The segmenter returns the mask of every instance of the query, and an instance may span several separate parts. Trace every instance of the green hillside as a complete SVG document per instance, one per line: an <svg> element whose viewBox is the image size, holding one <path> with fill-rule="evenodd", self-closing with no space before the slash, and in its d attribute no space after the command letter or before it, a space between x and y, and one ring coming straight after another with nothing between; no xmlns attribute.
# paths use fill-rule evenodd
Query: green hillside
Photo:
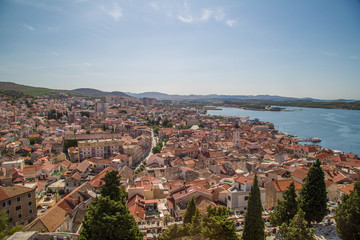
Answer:
<svg viewBox="0 0 360 240"><path fill-rule="evenodd" d="M34 87L17 84L10 82L0 82L0 94L11 97L15 97L15 98L19 97L32 96L32 97L44 95L61 92L62 91L45 88L35 87Z"/></svg>

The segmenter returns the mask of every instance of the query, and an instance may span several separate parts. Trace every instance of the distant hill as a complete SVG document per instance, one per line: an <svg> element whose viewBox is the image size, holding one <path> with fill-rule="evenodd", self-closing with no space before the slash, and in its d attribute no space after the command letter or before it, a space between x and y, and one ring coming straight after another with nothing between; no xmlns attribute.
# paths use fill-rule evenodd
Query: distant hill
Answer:
<svg viewBox="0 0 360 240"><path fill-rule="evenodd" d="M76 89L68 91L69 92L75 94L90 96L95 97L111 96L126 97L132 97L122 92L117 91L109 92L104 92L100 90L89 88L78 88L80 89Z"/></svg>
<svg viewBox="0 0 360 240"><path fill-rule="evenodd" d="M215 94L205 95L193 95L195 94L187 95L171 95L157 92L153 92L135 93L126 92L128 95L139 98L147 97L151 98L155 98L159 100L202 100L200 99L207 100L213 100L217 99L222 100L232 99L243 100L260 100L283 101L307 100L308 100L312 101L316 99L308 98L299 98L287 97L267 95L219 95Z"/></svg>
<svg viewBox="0 0 360 240"><path fill-rule="evenodd" d="M0 82L0 93L2 93L5 95L9 94L14 93L14 92L19 93L24 96L39 96L44 95L61 92L58 90L51 89L45 88L35 87L17 84L12 82Z"/></svg>
<svg viewBox="0 0 360 240"><path fill-rule="evenodd" d="M31 96L31 97L51 94L63 92L73 95L79 95L95 97L112 96L127 97L131 97L124 93L117 91L109 92L105 92L95 89L87 88L83 88L72 90L58 90L45 88L28 86L14 83L12 82L0 82L0 94L3 95L16 98L21 97Z"/></svg>

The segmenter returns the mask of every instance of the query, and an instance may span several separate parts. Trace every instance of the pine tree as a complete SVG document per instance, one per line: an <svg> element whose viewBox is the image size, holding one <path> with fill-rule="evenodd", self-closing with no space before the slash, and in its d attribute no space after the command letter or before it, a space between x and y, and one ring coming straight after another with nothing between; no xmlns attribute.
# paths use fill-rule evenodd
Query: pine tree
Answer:
<svg viewBox="0 0 360 240"><path fill-rule="evenodd" d="M192 197L192 199L188 202L187 207L185 213L183 217L183 224L191 223L192 219L195 214L196 210L196 205L194 197Z"/></svg>
<svg viewBox="0 0 360 240"><path fill-rule="evenodd" d="M272 225L277 226L281 226L283 222L287 223L296 215L298 208L298 203L296 199L297 195L296 195L294 182L291 182L287 189L287 190L284 191L283 199L281 202L279 199L278 203L270 217L270 221Z"/></svg>
<svg viewBox="0 0 360 240"><path fill-rule="evenodd" d="M265 238L264 231L265 226L264 224L264 220L262 217L262 211L263 211L260 194L260 189L259 189L257 176L255 174L255 178L251 188L248 201L247 210L245 216L245 221L244 226L243 237L241 237L245 240L262 240Z"/></svg>
<svg viewBox="0 0 360 240"><path fill-rule="evenodd" d="M126 206L121 201L117 201L111 200L109 196L104 197L102 196L93 201L90 205L86 214L83 220L83 227L80 233L79 239L94 240L111 240L126 239L130 240L135 239L142 240L143 238L142 234L139 230L133 217L129 212Z"/></svg>
<svg viewBox="0 0 360 240"><path fill-rule="evenodd" d="M315 239L314 234L314 229L308 228L307 225L308 225L304 218L305 215L302 209L299 209L298 213L295 215L293 219L291 219L289 223L284 222L280 227L280 229L281 239L288 240L311 240Z"/></svg>
<svg viewBox="0 0 360 240"><path fill-rule="evenodd" d="M313 164L310 168L304 184L300 191L299 204L300 208L305 212L305 219L310 225L312 221L321 222L325 216L328 212L327 207L327 194L325 182L325 175L321 167L321 163L318 159L315 164Z"/></svg>
<svg viewBox="0 0 360 240"><path fill-rule="evenodd" d="M101 186L100 191L101 195L105 197L109 196L111 200L118 201L122 201L123 204L126 204L127 198L127 196L124 190L120 188L120 178L118 175L118 171L114 170L106 173L104 177L101 179L106 183Z"/></svg>
<svg viewBox="0 0 360 240"><path fill-rule="evenodd" d="M236 227L233 220L229 220L230 214L230 210L223 206L219 207L214 207L208 206L206 215L203 217L202 224L201 236L207 239L218 240L234 240L238 239L236 232Z"/></svg>
<svg viewBox="0 0 360 240"><path fill-rule="evenodd" d="M347 240L360 239L360 179L354 184L354 190L348 195L343 195L340 203L338 207L335 211L335 217L337 230L339 235L342 239Z"/></svg>

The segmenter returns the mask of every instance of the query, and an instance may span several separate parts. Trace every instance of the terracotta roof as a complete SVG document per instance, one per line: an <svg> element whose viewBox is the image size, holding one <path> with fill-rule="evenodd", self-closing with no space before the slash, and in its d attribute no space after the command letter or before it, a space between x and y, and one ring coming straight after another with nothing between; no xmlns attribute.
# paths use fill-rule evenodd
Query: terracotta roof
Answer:
<svg viewBox="0 0 360 240"><path fill-rule="evenodd" d="M339 188L339 190L347 194L349 194L351 193L349 192L354 190L354 185L356 184L350 184L342 188Z"/></svg>
<svg viewBox="0 0 360 240"><path fill-rule="evenodd" d="M237 182L243 184L245 184L245 180L247 183L252 183L253 181L253 180L244 176L240 176L234 180Z"/></svg>
<svg viewBox="0 0 360 240"><path fill-rule="evenodd" d="M294 177L296 177L303 180L307 177L308 169L301 167L303 168L297 168L294 172L293 171L291 175Z"/></svg>
<svg viewBox="0 0 360 240"><path fill-rule="evenodd" d="M14 185L12 186L4 187L0 188L0 201L17 196L25 193L30 192L34 190L33 188L26 187L24 186Z"/></svg>
<svg viewBox="0 0 360 240"><path fill-rule="evenodd" d="M285 191L292 181L293 183L294 181L295 189L296 190L300 190L302 188L302 184L292 179L284 179L282 180L276 180L272 181L273 186L275 187L276 191L281 192Z"/></svg>

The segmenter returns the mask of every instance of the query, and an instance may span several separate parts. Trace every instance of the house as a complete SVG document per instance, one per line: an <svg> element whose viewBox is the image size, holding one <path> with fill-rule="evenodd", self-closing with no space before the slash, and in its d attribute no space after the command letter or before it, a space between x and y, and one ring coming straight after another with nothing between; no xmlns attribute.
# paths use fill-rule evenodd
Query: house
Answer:
<svg viewBox="0 0 360 240"><path fill-rule="evenodd" d="M186 167L180 167L181 171L181 175L182 179L186 181L193 180L199 178L199 173L196 171L190 168Z"/></svg>
<svg viewBox="0 0 360 240"><path fill-rule="evenodd" d="M77 172L75 172L75 173L71 175L67 178L66 177L65 184L65 190L64 188L65 193L68 193L72 191L76 188L80 186L82 183L81 173Z"/></svg>
<svg viewBox="0 0 360 240"><path fill-rule="evenodd" d="M85 183L75 189L49 209L42 215L38 217L26 226L24 227L23 231L53 232L72 232L74 233L78 231L81 225L82 220L87 211L88 207L96 195L93 191L93 187L89 183Z"/></svg>
<svg viewBox="0 0 360 240"><path fill-rule="evenodd" d="M300 189L301 189L303 184L299 182L294 179L285 179L281 180L274 180L268 183L266 183L266 208L272 208L276 206L278 201L283 199L283 194L286 189L287 191L287 189L291 182L294 182L296 194L298 194Z"/></svg>
<svg viewBox="0 0 360 240"><path fill-rule="evenodd" d="M249 196L252 184L253 184L253 180L249 178L242 175L239 176L234 178L233 182L232 183L232 187L231 187L227 189L227 195L226 204L229 209L233 211L245 211L247 207L247 203ZM261 188L260 189L260 194L262 205L265 206L265 189Z"/></svg>
<svg viewBox="0 0 360 240"><path fill-rule="evenodd" d="M16 225L23 224L21 225L27 224L36 218L37 214L36 207L35 190L36 189L18 185L12 185L14 186L0 187L0 211L4 211L7 213L9 220L9 225L12 227Z"/></svg>

